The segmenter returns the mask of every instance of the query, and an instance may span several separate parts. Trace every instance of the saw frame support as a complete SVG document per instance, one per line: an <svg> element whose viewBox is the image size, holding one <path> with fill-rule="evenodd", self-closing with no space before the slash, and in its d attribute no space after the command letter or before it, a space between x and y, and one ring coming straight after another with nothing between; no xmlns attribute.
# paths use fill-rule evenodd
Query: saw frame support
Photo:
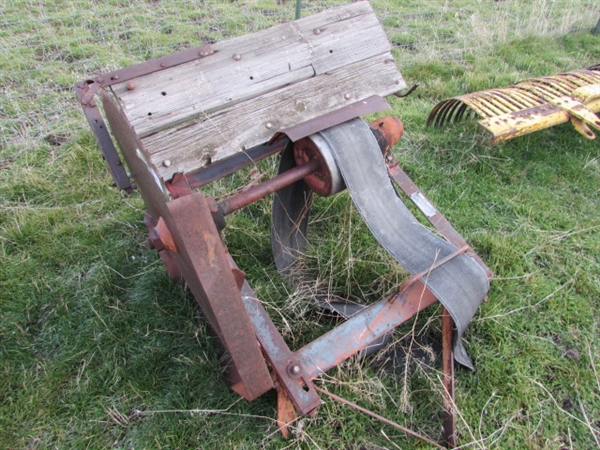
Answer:
<svg viewBox="0 0 600 450"><path fill-rule="evenodd" d="M136 187L148 208L144 220L149 232L148 242L159 254L172 278L186 283L228 353L227 379L232 390L251 401L272 389L278 390L278 421L283 435L298 415L315 415L322 401L315 383L319 376L349 358L438 300L419 274L319 338L299 349L290 349L252 289L242 268L237 266L221 237L227 215L291 184L321 174L324 163L315 155L274 177L219 201L203 193L202 187L268 157L273 157L308 136L351 119L391 108L384 98L407 87L391 58L389 43L368 2L358 2L250 35L173 54L77 83L75 90L118 188L130 192ZM456 255L467 253L491 276L489 269L404 172L390 151L403 132L398 120L380 119L370 125L385 158L389 175L443 237L457 248ZM454 402L453 323L444 310L442 321L445 420L443 440L450 446L456 445L456 423ZM190 95L190 85L202 86L196 97Z"/></svg>

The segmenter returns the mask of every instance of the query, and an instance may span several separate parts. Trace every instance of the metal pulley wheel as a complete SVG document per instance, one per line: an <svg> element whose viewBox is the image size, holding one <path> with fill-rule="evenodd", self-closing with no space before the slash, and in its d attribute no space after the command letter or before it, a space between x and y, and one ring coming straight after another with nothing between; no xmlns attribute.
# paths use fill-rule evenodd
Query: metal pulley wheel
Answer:
<svg viewBox="0 0 600 450"><path fill-rule="evenodd" d="M319 195L326 197L340 192L346 188L342 175L338 167L331 149L329 145L318 132L307 137L301 139L294 144L293 151L295 161L297 165L301 165L313 159L317 159L320 164L320 169L316 172L303 179L313 191Z"/></svg>

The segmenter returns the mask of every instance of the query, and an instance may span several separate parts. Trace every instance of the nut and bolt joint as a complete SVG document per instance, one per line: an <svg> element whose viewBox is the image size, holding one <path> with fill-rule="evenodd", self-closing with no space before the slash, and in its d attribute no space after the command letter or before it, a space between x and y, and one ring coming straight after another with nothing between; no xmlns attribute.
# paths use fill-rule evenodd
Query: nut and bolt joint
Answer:
<svg viewBox="0 0 600 450"><path fill-rule="evenodd" d="M295 362L291 362L288 366L287 368L287 372L290 377L294 378L298 378L300 377L302 373L302 369L300 365L299 364Z"/></svg>

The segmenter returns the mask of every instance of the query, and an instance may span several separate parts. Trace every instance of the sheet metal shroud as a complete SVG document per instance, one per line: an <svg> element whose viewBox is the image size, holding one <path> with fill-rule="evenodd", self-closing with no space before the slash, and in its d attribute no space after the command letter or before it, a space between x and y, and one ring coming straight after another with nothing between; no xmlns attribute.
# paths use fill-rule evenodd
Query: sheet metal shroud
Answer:
<svg viewBox="0 0 600 450"><path fill-rule="evenodd" d="M357 118L318 133L330 147L357 209L380 244L403 266L413 274L425 273L421 281L431 290L450 313L456 325L457 336L454 342L454 356L457 362L473 370L473 365L460 338L489 290L489 282L486 272L467 254L460 254L429 272L430 268L443 259L451 256L457 251L456 247L436 235L417 221L398 196L388 175L387 169L375 137L367 124L362 119ZM285 272L293 271L293 262L306 246L306 213L310 200L305 187L301 183L291 189L278 195L274 204L274 220L280 218L273 226L273 243L278 267Z"/></svg>

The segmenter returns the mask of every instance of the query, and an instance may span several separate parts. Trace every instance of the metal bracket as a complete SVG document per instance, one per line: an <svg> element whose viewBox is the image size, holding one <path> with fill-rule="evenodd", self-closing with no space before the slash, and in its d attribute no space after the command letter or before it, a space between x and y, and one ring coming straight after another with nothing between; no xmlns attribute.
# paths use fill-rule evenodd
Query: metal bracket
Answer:
<svg viewBox="0 0 600 450"><path fill-rule="evenodd" d="M216 53L209 44L200 46L157 58L153 59L121 69L103 74L96 77L91 81L99 84L100 88L128 81L135 78L202 58L209 56Z"/></svg>
<svg viewBox="0 0 600 450"><path fill-rule="evenodd" d="M91 91L90 85L97 89L98 84L92 83L92 85L85 82L76 83L75 90L82 106L84 114L99 145L100 149L113 177L116 187L128 193L132 192L134 188L118 154L101 114L93 99L93 95L96 90ZM92 93L91 97L89 94L90 90Z"/></svg>

